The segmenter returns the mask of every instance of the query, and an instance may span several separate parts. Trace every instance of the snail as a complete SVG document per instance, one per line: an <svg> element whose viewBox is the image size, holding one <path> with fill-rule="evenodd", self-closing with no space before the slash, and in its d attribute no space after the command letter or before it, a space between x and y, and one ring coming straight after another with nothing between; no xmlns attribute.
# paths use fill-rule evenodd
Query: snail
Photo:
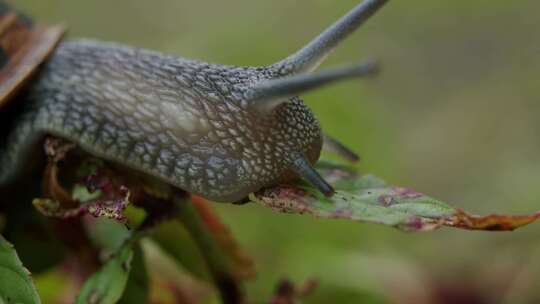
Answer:
<svg viewBox="0 0 540 304"><path fill-rule="evenodd" d="M369 75L376 69L371 62L313 72L339 44L385 4L388 0L365 0L295 53L276 63L261 67L241 67L207 63L113 43L90 40L62 40L63 29L35 24L5 4L0 4L0 188L7 188L24 178L25 173L34 168L45 136L50 135L70 141L89 154L137 172L162 183L219 202L236 202L263 188L301 177L328 197L335 191L313 168L324 146L354 160L356 155L330 136L323 134L318 119L297 95L337 81Z"/></svg>

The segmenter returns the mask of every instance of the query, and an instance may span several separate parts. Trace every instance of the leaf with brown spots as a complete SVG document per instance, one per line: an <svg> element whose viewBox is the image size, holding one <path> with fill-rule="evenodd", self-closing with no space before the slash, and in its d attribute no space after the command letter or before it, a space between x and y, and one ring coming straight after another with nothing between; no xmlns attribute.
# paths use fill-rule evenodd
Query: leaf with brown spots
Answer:
<svg viewBox="0 0 540 304"><path fill-rule="evenodd" d="M336 188L336 192L333 197L327 198L308 185L282 185L262 190L250 196L251 200L279 212L286 213L308 214L317 217L323 218L346 219L381 224L394 227L408 231L427 231L436 229L442 226L447 226L465 229L500 231L512 230L528 224L540 217L540 212L529 215L520 216L500 215L478 216L469 214L438 200L408 188L389 186L383 181L371 175L359 175L352 169L322 161L318 166L319 173Z"/></svg>
<svg viewBox="0 0 540 304"><path fill-rule="evenodd" d="M91 215L96 218L102 217L112 219L121 222L126 222L127 219L123 213L129 204L131 194L127 187L119 187L119 193L109 199L104 199L100 198L82 204L77 207L71 208L64 208L59 201L48 199L34 199L32 203L36 208L40 212L44 215L50 217L65 219L81 217L87 214Z"/></svg>

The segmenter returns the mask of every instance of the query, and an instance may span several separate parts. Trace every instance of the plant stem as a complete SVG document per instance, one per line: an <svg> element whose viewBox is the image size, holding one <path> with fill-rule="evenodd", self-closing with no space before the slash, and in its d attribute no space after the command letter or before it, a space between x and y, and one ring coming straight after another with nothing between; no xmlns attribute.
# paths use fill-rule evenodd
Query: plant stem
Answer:
<svg viewBox="0 0 540 304"><path fill-rule="evenodd" d="M186 198L185 194L180 193L173 196L173 201L176 206L176 211L177 217L184 225L191 235L194 241L197 245L208 266L210 272L221 297L224 304L234 303L244 303L244 298L243 293L240 285L234 276L229 262L219 245L202 219L197 210L189 198Z"/></svg>

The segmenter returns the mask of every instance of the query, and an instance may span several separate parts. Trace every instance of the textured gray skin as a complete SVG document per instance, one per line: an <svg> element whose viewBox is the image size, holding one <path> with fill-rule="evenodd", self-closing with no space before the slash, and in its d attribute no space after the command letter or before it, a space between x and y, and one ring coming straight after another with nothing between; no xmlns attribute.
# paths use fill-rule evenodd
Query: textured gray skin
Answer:
<svg viewBox="0 0 540 304"><path fill-rule="evenodd" d="M319 124L309 109L297 97L281 105L268 115L263 115L249 109L249 102L243 97L250 85L274 77L277 71L272 68L245 68L210 64L108 43L81 40L61 43L37 78L27 90L23 108L0 156L0 186L13 179L33 153L40 153L43 136L49 134L70 140L88 153L148 174L176 187L216 201L239 201L250 193L293 176L289 168L294 160L304 153L312 164L318 159L322 143L322 136Z"/></svg>
<svg viewBox="0 0 540 304"><path fill-rule="evenodd" d="M17 102L21 109L0 112L0 183L0 190L25 176L25 170L41 152L42 139L48 134L72 141L88 153L155 178L165 183L216 201L234 202L244 198L250 193L300 175L327 196L333 195L333 189L311 166L319 157L323 138L319 124L313 114L296 95L332 82L348 78L365 76L373 70L373 65L367 64L325 71L315 74L301 74L315 69L333 49L387 2L387 0L365 0L340 19L300 50L282 61L268 67L238 67L210 64L109 43L85 40L66 42L61 44ZM326 143L349 158L351 153L333 140Z"/></svg>

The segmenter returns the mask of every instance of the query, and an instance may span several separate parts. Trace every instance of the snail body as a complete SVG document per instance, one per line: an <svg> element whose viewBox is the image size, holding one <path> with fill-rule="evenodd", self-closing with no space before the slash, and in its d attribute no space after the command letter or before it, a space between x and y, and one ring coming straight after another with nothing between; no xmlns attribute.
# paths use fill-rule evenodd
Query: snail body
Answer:
<svg viewBox="0 0 540 304"><path fill-rule="evenodd" d="M368 75L373 71L373 64L366 64L311 73L337 44L387 1L366 0L295 54L275 64L264 67L238 67L207 63L111 43L89 40L61 41L32 79L17 92L16 100L0 110L0 189L21 180L47 135L68 139L89 154L136 171L170 185L215 201L235 202L260 189L301 176L326 195L332 195L333 190L312 167L319 157L323 143L342 151L346 149L332 140L325 140L319 123L310 109L303 103L298 94L337 80Z"/></svg>

